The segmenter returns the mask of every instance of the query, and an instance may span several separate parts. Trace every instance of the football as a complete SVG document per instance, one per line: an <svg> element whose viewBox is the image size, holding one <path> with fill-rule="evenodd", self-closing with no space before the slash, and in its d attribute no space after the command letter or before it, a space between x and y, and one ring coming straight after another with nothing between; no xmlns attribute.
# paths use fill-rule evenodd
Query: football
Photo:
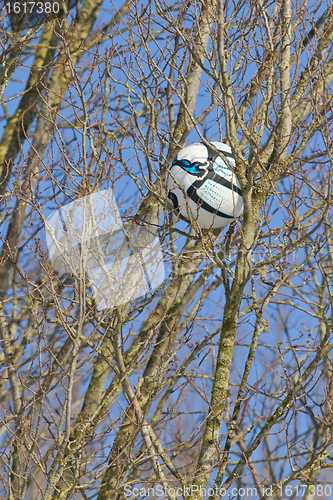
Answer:
<svg viewBox="0 0 333 500"><path fill-rule="evenodd" d="M243 210L243 201L239 181L232 170L235 166L235 160L228 145L220 142L210 142L214 147L222 152L226 161L210 147L201 142L190 144L178 152L169 169L168 176L168 197L184 219L189 220L188 209L190 212L193 220L196 220L199 226L203 229L224 227L242 214Z"/></svg>

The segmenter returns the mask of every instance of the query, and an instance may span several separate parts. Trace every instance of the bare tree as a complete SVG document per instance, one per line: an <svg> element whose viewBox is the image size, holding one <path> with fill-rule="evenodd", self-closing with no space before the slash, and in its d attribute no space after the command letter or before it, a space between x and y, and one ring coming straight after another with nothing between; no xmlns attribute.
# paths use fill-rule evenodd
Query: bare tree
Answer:
<svg viewBox="0 0 333 500"><path fill-rule="evenodd" d="M1 125L0 160L1 232L0 282L1 392L1 499L95 499L156 498L332 498L332 284L333 260L331 223L332 153L333 8L331 2L224 2L217 0L178 2L128 0L123 4L86 0L74 6L72 2L8 2L1 10ZM194 220L187 224L167 200L167 176L170 163L182 146L195 141L222 141L231 146L244 203L244 215L223 229L201 229ZM60 229L62 235L51 252L48 238ZM113 234L105 232L103 222L113 219ZM143 265L146 290L136 278ZM163 264L164 274L157 274L156 259ZM82 220L73 222L77 206Z"/></svg>

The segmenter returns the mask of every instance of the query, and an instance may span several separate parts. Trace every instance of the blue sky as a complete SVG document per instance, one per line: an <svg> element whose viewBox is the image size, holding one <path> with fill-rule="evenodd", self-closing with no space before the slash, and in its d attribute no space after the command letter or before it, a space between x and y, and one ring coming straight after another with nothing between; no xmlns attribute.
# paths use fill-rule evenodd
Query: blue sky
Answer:
<svg viewBox="0 0 333 500"><path fill-rule="evenodd" d="M131 136L130 129L123 139L119 151L114 143L114 152L111 159L103 152L100 161L106 160L112 182L101 182L100 187L113 187L121 215L126 216L134 214L142 195L138 187L147 192L143 178L143 173L147 175L147 166L143 148L147 127L145 121L146 113L139 99L144 97L144 87L132 81L133 91L129 95L126 87L127 75L119 66L119 59L115 58L115 64L110 68L112 77L109 81L109 108L106 112L106 129L112 131L116 126L112 114L117 115L116 106L124 106L117 117L121 120L126 117L128 98L138 114L143 111L133 126L136 133L138 127L142 127L141 135ZM270 322L268 331L262 334L253 368L248 383L254 385L277 356L277 341L281 342L281 353L291 345L297 345L300 364L305 353L314 352L313 347L318 336L317 320L292 306L273 303L264 314ZM328 163L303 170L304 177L295 175L295 200L289 197L291 181L287 180L278 186L277 191L286 205L282 206L276 196L267 202L265 214L271 228L278 228L290 218L290 210L296 202L300 216L308 207L300 201L302 196L310 196L311 192L306 181L322 183L328 177ZM179 338L177 356L180 363L193 344L220 326L225 301L223 288L221 284L210 296L198 312L199 317L191 333L192 337L187 343L183 337ZM102 102L100 97L105 90L105 77L99 79L107 67L102 60L94 71L81 74L91 125L100 121L102 110L98 106ZM231 379L232 384L239 383L253 330L254 314L250 312L242 317L236 342ZM259 414L265 404L275 404L271 394L279 390L273 376L268 375L260 387L244 419L250 426L255 421L257 404ZM216 107L199 128L208 140L221 140L225 135L225 125L223 111ZM144 51L138 51L138 57L133 60L133 73L139 82L141 77L147 82L161 87L159 91L164 92L163 72L154 76L149 70ZM79 133L69 128L60 130L66 143L67 156L78 168L82 168L82 140ZM24 90L32 59L23 55L22 61L4 95L5 99L10 99ZM46 178L36 186L36 196L46 217L56 206L52 183ZM166 155L169 140L164 109L157 108L161 118L158 127L160 134L165 136L164 150L162 152L157 139L155 150L152 140L148 143L155 156L152 163L155 173L159 171L160 154ZM59 135L56 130L51 136L52 148L44 159L50 162L58 179L62 179L64 160L59 147ZM199 115L211 103L211 83L207 75L203 74L195 115ZM256 53L252 46L248 52L249 64L240 69L235 84L241 82L245 86L256 69L256 61L250 59L262 55L262 48ZM135 318L124 328L123 335L137 332L156 305L157 297L143 313ZM208 349L202 355L200 366L203 370L202 387L209 394L213 369L210 357L205 359ZM65 101L59 111L70 121L75 120L74 105L81 106L78 94L72 86L71 93L65 97L71 100L67 109ZM111 40L107 40L98 48L102 55L108 49L116 47L119 53L129 47L125 37L119 34ZM157 43L149 39L150 53L156 61L160 61L167 42L167 34L162 32ZM74 180L80 181L80 175L73 175L72 179L67 178L67 190L58 193L56 199L59 205L70 201L69 188L76 188ZM200 411L203 406L202 399L194 389L191 398L182 404L181 409ZM305 250L291 251L289 269L302 262L305 257ZM310 297L311 283L303 284L304 274L291 279ZM21 258L22 264L27 263L33 268L32 253L29 247L24 247ZM262 283L259 278L253 283L260 299L270 286ZM320 133L314 136L308 149L325 148ZM101 26L111 18L108 2L96 25ZM10 117L14 114L20 101L18 97L8 101L7 107ZM266 248L261 244L254 253L254 261L259 262L266 254ZM282 445L278 447L276 438L271 436L272 454L283 455ZM321 380L315 391L319 403L324 395L324 384ZM251 46L260 32L258 27L253 29L247 43ZM231 252L227 260L228 269L233 272L235 253ZM242 310L248 306L252 289L246 289ZM302 299L293 291L289 299L301 307ZM180 235L176 243L177 251L181 252L186 237ZM236 103L240 103L246 92L246 87L235 94ZM197 131L191 131L187 143L196 142L199 137ZM248 436L249 440L254 437L262 423L258 422ZM291 362L295 353L290 351L282 355L286 362ZM188 225L180 220L176 227L187 233ZM283 365L279 364L273 370L283 378ZM286 300L287 289L283 288L277 300ZM268 283L277 277L275 270L266 276ZM235 396L235 386L231 385L230 403ZM260 447L253 457L259 461L262 451ZM300 420L306 432L307 421L305 415ZM85 144L89 157L91 153L88 136ZM302 68L307 62L306 55L299 60ZM236 64L238 54L236 49L231 61ZM31 237L34 227L25 233L25 238ZM138 186L130 175L129 171L138 178ZM176 116L179 103L176 98L174 107ZM23 146L24 154L30 149L26 142ZM251 108L244 119L250 118L253 112ZM189 368L198 368L197 359ZM183 54L181 49L178 54L179 65ZM202 415L196 414L197 423L202 420ZM5 234L6 224L2 224L1 233ZM307 7L310 12L316 8L314 4ZM226 424L222 425L221 433L226 433ZM22 155L18 156L17 165L21 165ZM3 132L5 120L1 119L0 124ZM129 337L125 345L130 345L133 337ZM64 121L60 115L57 121L59 125ZM109 439L110 445L114 436L111 432ZM318 10L316 17L321 16L322 10ZM132 379L134 385L137 378L137 373ZM38 44L38 35L32 43ZM93 134L97 134L96 128L92 127ZM264 222L263 231L267 231L267 226ZM220 276L221 271L216 269L216 275ZM84 58L79 66L84 68ZM164 219L163 213L160 220L161 226ZM319 228L316 237L321 237ZM121 396L118 401L125 403ZM234 33L239 28L235 24ZM91 57L87 53L86 62ZM258 101L258 106L262 99L262 94ZM303 430L301 425L299 431L301 435ZM179 395L176 390L174 399ZM30 222L27 216L27 227ZM286 470L290 467L285 463ZM309 27L304 27L306 33Z"/></svg>

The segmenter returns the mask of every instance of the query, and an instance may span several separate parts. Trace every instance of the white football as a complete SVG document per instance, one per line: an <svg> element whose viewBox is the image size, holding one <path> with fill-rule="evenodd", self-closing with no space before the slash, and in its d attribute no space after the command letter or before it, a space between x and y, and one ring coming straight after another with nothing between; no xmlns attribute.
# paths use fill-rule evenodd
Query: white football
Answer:
<svg viewBox="0 0 333 500"><path fill-rule="evenodd" d="M189 220L188 210L201 228L221 228L228 224L243 213L243 201L239 181L230 167L235 168L235 160L232 155L230 147L220 142L210 142L214 147L223 152L228 164L211 148L200 142L191 144L179 151L169 168L168 179L168 196L174 206L186 220Z"/></svg>

